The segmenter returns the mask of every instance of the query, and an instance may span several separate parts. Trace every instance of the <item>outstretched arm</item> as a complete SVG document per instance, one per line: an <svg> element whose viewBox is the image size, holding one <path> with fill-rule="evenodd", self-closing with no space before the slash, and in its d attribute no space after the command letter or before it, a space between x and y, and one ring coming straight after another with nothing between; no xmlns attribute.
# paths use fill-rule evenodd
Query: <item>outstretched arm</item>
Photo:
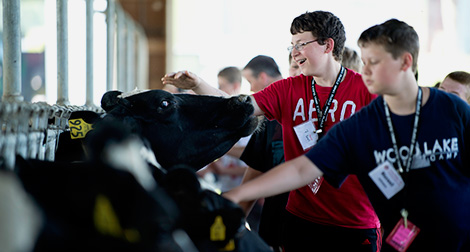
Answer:
<svg viewBox="0 0 470 252"><path fill-rule="evenodd" d="M243 178L241 184L244 184L251 180L256 178L262 175L263 173L250 167L247 167ZM256 200L250 200L252 201L248 201L240 202L239 204L244 211L246 216L248 216L250 213L253 207L256 202Z"/></svg>
<svg viewBox="0 0 470 252"><path fill-rule="evenodd" d="M175 73L171 73L167 74L161 79L164 85L169 84L173 85L179 88L193 90L196 94L203 95L208 95L229 97L229 95L221 90L210 85L202 79L195 74L186 70L180 71ZM258 116L259 115L264 115L264 113L259 107L256 102L252 95L251 100L254 107L254 115Z"/></svg>
<svg viewBox="0 0 470 252"><path fill-rule="evenodd" d="M229 96L228 94L210 85L202 79L193 73L186 70L180 71L175 73L171 73L167 74L161 79L164 85L171 84L179 88L193 90L197 94L204 95L225 96Z"/></svg>
<svg viewBox="0 0 470 252"><path fill-rule="evenodd" d="M323 174L319 168L304 155L302 155L294 159L281 164L255 179L249 181L223 194L224 197L236 203L254 200L260 198L268 197L290 191L301 187L311 182L316 178Z"/></svg>

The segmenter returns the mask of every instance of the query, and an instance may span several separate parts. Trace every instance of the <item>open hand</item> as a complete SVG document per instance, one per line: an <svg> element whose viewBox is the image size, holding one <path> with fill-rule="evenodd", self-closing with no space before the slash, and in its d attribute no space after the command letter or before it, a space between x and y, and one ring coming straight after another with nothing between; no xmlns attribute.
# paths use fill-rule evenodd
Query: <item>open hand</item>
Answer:
<svg viewBox="0 0 470 252"><path fill-rule="evenodd" d="M196 75L186 70L182 70L184 71L179 71L175 73L169 73L167 74L161 79L164 85L169 84L170 84L182 89L189 89L191 90L199 86L200 82L200 78Z"/></svg>

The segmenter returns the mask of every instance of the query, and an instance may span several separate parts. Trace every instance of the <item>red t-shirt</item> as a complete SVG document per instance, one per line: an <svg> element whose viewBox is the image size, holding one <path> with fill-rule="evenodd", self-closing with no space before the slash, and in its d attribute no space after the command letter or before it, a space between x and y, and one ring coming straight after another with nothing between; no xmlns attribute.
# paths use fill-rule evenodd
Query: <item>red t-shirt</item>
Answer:
<svg viewBox="0 0 470 252"><path fill-rule="evenodd" d="M380 227L379 220L362 187L355 175L350 175L339 189L334 188L325 181L323 181L317 194L313 194L310 188L306 186L290 192L289 198L286 209L291 213L304 219L320 224L362 229ZM253 95L258 105L264 112L266 117L271 120L277 120L282 124L285 156L286 161L302 155L308 151L303 149L293 128L312 119L318 130L318 120L313 98L311 85L312 77L301 75L278 81ZM360 74L348 69L344 80L340 83L328 114L323 131L327 132L334 124L347 118L374 99L376 95L370 94L362 81ZM331 91L331 87L323 87L316 84L316 89L320 102L320 107L323 107Z"/></svg>

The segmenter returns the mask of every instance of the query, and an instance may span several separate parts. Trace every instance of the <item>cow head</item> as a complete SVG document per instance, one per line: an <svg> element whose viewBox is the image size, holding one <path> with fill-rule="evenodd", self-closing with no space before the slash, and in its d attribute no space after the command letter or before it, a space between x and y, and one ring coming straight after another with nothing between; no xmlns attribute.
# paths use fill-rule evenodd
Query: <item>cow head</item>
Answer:
<svg viewBox="0 0 470 252"><path fill-rule="evenodd" d="M241 137L247 136L253 132L257 126L259 120L253 115L253 108L250 101L250 97L242 95L229 98L183 94L174 94L161 90L151 90L129 95L123 94L118 91L109 91L103 97L101 103L102 108L107 112L103 121L118 120L130 127L133 132L140 135L149 142L156 156L158 162L167 169L177 165L185 165L199 169L226 153Z"/></svg>

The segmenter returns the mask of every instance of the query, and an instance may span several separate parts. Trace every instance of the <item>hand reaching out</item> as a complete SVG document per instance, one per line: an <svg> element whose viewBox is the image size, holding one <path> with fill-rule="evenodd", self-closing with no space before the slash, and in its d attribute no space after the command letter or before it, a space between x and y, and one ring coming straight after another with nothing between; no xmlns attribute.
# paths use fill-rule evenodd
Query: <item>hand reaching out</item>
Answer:
<svg viewBox="0 0 470 252"><path fill-rule="evenodd" d="M197 88L200 84L202 80L196 75L186 70L182 71L179 71L175 73L169 73L167 74L161 79L164 85L169 84L170 84L182 89L189 89L191 90Z"/></svg>
<svg viewBox="0 0 470 252"><path fill-rule="evenodd" d="M212 86L207 83L202 79L195 74L186 70L180 71L175 73L171 73L167 74L161 79L164 85L170 84L182 89L188 89L193 90L196 94L205 95L226 96L230 96L219 89Z"/></svg>

